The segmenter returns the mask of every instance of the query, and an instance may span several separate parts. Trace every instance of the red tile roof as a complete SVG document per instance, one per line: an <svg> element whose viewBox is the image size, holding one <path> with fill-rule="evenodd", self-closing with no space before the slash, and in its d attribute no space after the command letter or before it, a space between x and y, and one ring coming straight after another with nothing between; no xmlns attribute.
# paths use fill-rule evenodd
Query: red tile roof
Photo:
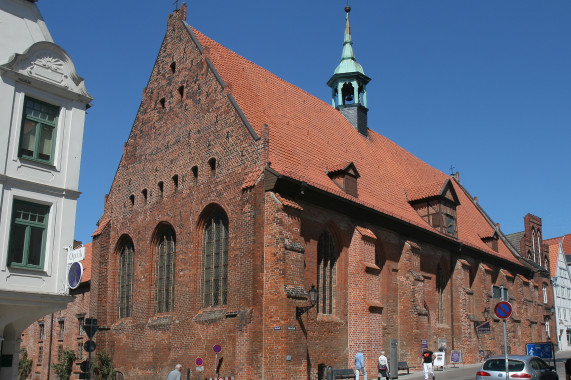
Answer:
<svg viewBox="0 0 571 380"><path fill-rule="evenodd" d="M556 275L557 262L560 244L563 251L563 255L571 254L571 234L566 234L566 235L559 237L544 240L543 243L548 245L549 249L549 259L551 264L550 267L551 277ZM565 255L564 258L565 261Z"/></svg>
<svg viewBox="0 0 571 380"><path fill-rule="evenodd" d="M226 48L190 27L197 40L208 52L208 57L224 83L231 86L231 94L257 134L261 137L263 125L267 124L269 131L269 151L268 158L272 169L284 176L305 182L309 185L399 219L449 239L426 223L409 204L405 190L424 185L443 184L451 177L432 167L385 137L370 129L368 137L361 135L335 108ZM457 209L458 242L515 263L520 263L502 241L499 245L499 252L495 252L484 243L478 235L491 236L494 229L478 210L470 196L455 181L451 181L460 203ZM359 197L355 198L342 191L327 175L326 170L352 161L360 174L358 181Z"/></svg>
<svg viewBox="0 0 571 380"><path fill-rule="evenodd" d="M101 234L103 230L107 225L110 221L110 219L105 219L101 221L100 222L98 228L96 229L92 235L92 237L95 237Z"/></svg>

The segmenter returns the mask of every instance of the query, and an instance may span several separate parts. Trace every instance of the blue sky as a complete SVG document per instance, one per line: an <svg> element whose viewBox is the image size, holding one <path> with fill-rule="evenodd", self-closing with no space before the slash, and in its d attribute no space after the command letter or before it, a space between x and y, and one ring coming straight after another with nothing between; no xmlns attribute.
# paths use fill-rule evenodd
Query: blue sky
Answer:
<svg viewBox="0 0 571 380"><path fill-rule="evenodd" d="M351 0L351 24L356 58L372 81L368 85L369 127L394 141L439 170L449 174L451 166L460 173L461 182L505 233L522 231L524 214L531 213L542 218L544 239L571 233L571 148L571 0ZM40 0L38 4L54 40L69 53L94 100L86 119L75 239L88 243L103 209L104 195L108 193L146 85L165 32L167 17L175 7L173 0L121 1ZM276 1L190 0L188 4L188 23L225 46L325 101L330 102L330 91L326 84L341 57L346 0Z"/></svg>

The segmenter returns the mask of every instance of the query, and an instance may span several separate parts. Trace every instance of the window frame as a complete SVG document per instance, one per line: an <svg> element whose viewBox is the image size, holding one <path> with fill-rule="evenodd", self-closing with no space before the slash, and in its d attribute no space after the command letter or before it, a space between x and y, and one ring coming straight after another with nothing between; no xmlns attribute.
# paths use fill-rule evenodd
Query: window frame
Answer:
<svg viewBox="0 0 571 380"><path fill-rule="evenodd" d="M118 268L119 277L118 278L119 282L118 287L118 319L125 318L132 316L133 298L133 287L134 265L134 253L135 255L134 245L131 239L126 239L121 246L118 259L119 263Z"/></svg>
<svg viewBox="0 0 571 380"><path fill-rule="evenodd" d="M156 313L172 312L174 309L175 269L176 249L176 238L174 230L170 227L165 227L159 232L156 244L157 255L156 266Z"/></svg>
<svg viewBox="0 0 571 380"><path fill-rule="evenodd" d="M22 119L19 144L18 147L18 157L28 160L35 161L46 164L53 165L54 159L58 126L62 107L45 102L29 96L25 96L22 112ZM31 155L24 153L25 124L29 121L35 123L34 142L34 150ZM49 159L40 158L40 147L42 139L42 133L45 128L49 128L51 132L51 145L49 148ZM47 120L41 117L33 115L33 112L28 112L29 104L38 104L40 108L47 108L48 113L47 117L53 117L53 120Z"/></svg>
<svg viewBox="0 0 571 380"><path fill-rule="evenodd" d="M328 231L324 231L319 238L317 246L317 284L318 295L317 308L318 314L331 315L335 313L335 303L337 279L337 262L339 258L339 252L333 234Z"/></svg>
<svg viewBox="0 0 571 380"><path fill-rule="evenodd" d="M496 285L492 285L492 299L498 299L504 301L509 302L509 290L507 287L503 286ZM495 296L499 291L499 297ZM497 288L497 293L496 291Z"/></svg>
<svg viewBox="0 0 571 380"><path fill-rule="evenodd" d="M47 235L49 224L49 218L51 210L51 206L17 199L14 199L12 207L12 215L10 225L9 243L7 264L9 267L16 268L39 270L43 269L46 255ZM41 237L39 259L39 263L35 264L30 264L30 251L33 229L37 229L41 230ZM22 250L22 255L21 262L15 262L13 249L16 243L15 226L24 226L24 233L22 247L17 248ZM31 214L34 210L38 217L44 217L42 222L26 220L23 217L24 213ZM21 212L22 216L18 219L17 214Z"/></svg>
<svg viewBox="0 0 571 380"><path fill-rule="evenodd" d="M225 212L220 209L216 209L206 217L203 226L202 249L202 268L201 272L202 280L202 308L223 306L228 304L228 263L229 221Z"/></svg>

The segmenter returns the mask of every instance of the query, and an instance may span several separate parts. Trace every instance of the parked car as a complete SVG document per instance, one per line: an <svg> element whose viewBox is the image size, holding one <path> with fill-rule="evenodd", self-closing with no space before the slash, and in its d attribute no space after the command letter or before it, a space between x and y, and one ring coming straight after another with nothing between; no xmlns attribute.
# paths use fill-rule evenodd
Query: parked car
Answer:
<svg viewBox="0 0 571 380"><path fill-rule="evenodd" d="M508 362L509 378L506 379L505 360L505 356L494 356L487 359L476 374L476 380L501 380L519 379L542 380L560 380L554 367L550 366L542 359L534 356L516 355L508 355Z"/></svg>

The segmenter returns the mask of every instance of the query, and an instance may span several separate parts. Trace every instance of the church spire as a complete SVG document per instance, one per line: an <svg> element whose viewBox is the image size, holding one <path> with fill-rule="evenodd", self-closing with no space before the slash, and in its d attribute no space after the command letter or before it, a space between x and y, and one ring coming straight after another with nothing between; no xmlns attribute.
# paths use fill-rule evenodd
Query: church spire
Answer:
<svg viewBox="0 0 571 380"><path fill-rule="evenodd" d="M366 85L371 79L365 75L362 67L356 60L353 50L349 14L351 7L345 6L346 18L343 48L341 59L333 75L327 83L332 89L332 106L339 110L361 134L367 135L367 100Z"/></svg>

